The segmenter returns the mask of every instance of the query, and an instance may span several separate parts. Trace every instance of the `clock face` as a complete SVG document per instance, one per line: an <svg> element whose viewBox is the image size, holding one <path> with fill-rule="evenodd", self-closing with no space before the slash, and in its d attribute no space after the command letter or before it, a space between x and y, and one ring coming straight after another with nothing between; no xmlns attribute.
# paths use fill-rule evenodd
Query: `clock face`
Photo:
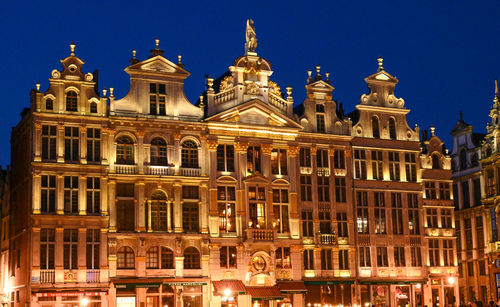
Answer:
<svg viewBox="0 0 500 307"><path fill-rule="evenodd" d="M255 270L260 272L265 270L266 266L266 262L264 258L261 256L255 256L252 260L252 264Z"/></svg>

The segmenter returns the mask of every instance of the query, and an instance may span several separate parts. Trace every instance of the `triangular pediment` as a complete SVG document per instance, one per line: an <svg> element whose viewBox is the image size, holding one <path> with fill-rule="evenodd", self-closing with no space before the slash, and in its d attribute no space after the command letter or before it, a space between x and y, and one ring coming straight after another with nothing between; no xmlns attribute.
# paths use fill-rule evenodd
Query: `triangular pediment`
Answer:
<svg viewBox="0 0 500 307"><path fill-rule="evenodd" d="M399 80L384 70L381 70L371 75L364 80L369 81L380 81L394 83L398 83Z"/></svg>
<svg viewBox="0 0 500 307"><path fill-rule="evenodd" d="M207 119L210 122L221 122L245 124L252 125L269 126L289 128L302 129L302 126L280 112L274 107L267 104L257 99L255 99L219 113Z"/></svg>
<svg viewBox="0 0 500 307"><path fill-rule="evenodd" d="M307 85L307 88L312 89L318 91L326 91L324 90L333 91L334 89L334 87L330 84L322 80L317 80L319 81L316 81Z"/></svg>
<svg viewBox="0 0 500 307"><path fill-rule="evenodd" d="M259 172L258 171L248 176L244 179L244 182L248 184L250 183L254 184L263 183L267 184L271 182L270 180L265 177Z"/></svg>
<svg viewBox="0 0 500 307"><path fill-rule="evenodd" d="M156 56L137 63L130 66L126 68L126 71L139 71L155 73L159 73L178 74L187 76L190 74L180 66L170 61L162 56Z"/></svg>

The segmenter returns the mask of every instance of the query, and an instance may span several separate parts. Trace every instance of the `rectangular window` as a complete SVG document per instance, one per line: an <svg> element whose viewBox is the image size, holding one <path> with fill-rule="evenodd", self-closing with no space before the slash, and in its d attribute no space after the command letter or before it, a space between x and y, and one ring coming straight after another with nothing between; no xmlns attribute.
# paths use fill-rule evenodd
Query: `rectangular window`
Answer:
<svg viewBox="0 0 500 307"><path fill-rule="evenodd" d="M197 186L183 185L182 188L182 198L185 199L199 199L199 187Z"/></svg>
<svg viewBox="0 0 500 307"><path fill-rule="evenodd" d="M404 233L403 228L403 214L402 201L402 197L401 193L391 193L392 213L392 226L393 234L397 234L401 235Z"/></svg>
<svg viewBox="0 0 500 307"><path fill-rule="evenodd" d="M366 179L367 177L366 162L366 154L364 150L354 150L354 175L356 179Z"/></svg>
<svg viewBox="0 0 500 307"><path fill-rule="evenodd" d="M496 194L496 190L494 174L494 170L491 168L490 168L486 170L486 190L487 198Z"/></svg>
<svg viewBox="0 0 500 307"><path fill-rule="evenodd" d="M64 229L64 269L78 269L78 265L77 261L78 255L77 249L78 245L78 229Z"/></svg>
<svg viewBox="0 0 500 307"><path fill-rule="evenodd" d="M87 131L87 162L90 163L99 163L101 160L101 130L97 128L88 128Z"/></svg>
<svg viewBox="0 0 500 307"><path fill-rule="evenodd" d="M373 151L371 152L372 164L372 175L373 179L378 180L383 180L383 155L381 151Z"/></svg>
<svg viewBox="0 0 500 307"><path fill-rule="evenodd" d="M399 181L400 179L400 157L398 152L389 152L389 168L390 180L395 181Z"/></svg>
<svg viewBox="0 0 500 307"><path fill-rule="evenodd" d="M304 269L307 270L313 270L314 268L314 251L311 249L305 249L303 253L304 261Z"/></svg>
<svg viewBox="0 0 500 307"><path fill-rule="evenodd" d="M52 214L56 212L56 177L48 175L41 175L41 213Z"/></svg>
<svg viewBox="0 0 500 307"><path fill-rule="evenodd" d="M368 246L363 246L359 247L359 253L360 267L371 267L371 260L370 247Z"/></svg>
<svg viewBox="0 0 500 307"><path fill-rule="evenodd" d="M463 209L468 208L470 208L470 198L469 185L468 181L465 181L461 183L462 193L462 201Z"/></svg>
<svg viewBox="0 0 500 307"><path fill-rule="evenodd" d="M414 247L410 247L411 265L413 267L421 267L422 265L421 253L421 249L420 247L412 246Z"/></svg>
<svg viewBox="0 0 500 307"><path fill-rule="evenodd" d="M438 224L437 209L426 209L427 227L430 228L438 228Z"/></svg>
<svg viewBox="0 0 500 307"><path fill-rule="evenodd" d="M236 269L237 267L237 253L236 246L222 246L220 249L220 267L226 269Z"/></svg>
<svg viewBox="0 0 500 307"><path fill-rule="evenodd" d="M410 235L418 235L420 234L420 230L419 213L420 212L418 202L418 194L407 194L408 206L408 223L409 231Z"/></svg>
<svg viewBox="0 0 500 307"><path fill-rule="evenodd" d="M101 198L100 187L100 178L98 177L87 177L87 214L99 214L100 212L100 202Z"/></svg>
<svg viewBox="0 0 500 307"><path fill-rule="evenodd" d="M477 248L483 248L485 247L483 225L483 220L482 216L477 216L475 217L476 227L476 236Z"/></svg>
<svg viewBox="0 0 500 307"><path fill-rule="evenodd" d="M346 181L344 177L336 177L335 180L335 194L336 202L339 203L345 203L346 201Z"/></svg>
<svg viewBox="0 0 500 307"><path fill-rule="evenodd" d="M265 209L266 200L265 187L248 187L249 194L248 192L249 202L249 228L257 228L266 229L266 213L265 215L266 207Z"/></svg>
<svg viewBox="0 0 500 307"><path fill-rule="evenodd" d="M385 204L384 193L382 192L374 192L375 206L375 233L378 234L386 234L386 215Z"/></svg>
<svg viewBox="0 0 500 307"><path fill-rule="evenodd" d="M430 239L428 240L429 250L429 264L431 267L440 266L440 261L439 244L439 240L437 239Z"/></svg>
<svg viewBox="0 0 500 307"><path fill-rule="evenodd" d="M249 146L247 150L247 173L252 174L256 172L261 172L261 152L260 147L256 146Z"/></svg>
<svg viewBox="0 0 500 307"><path fill-rule="evenodd" d="M54 161L57 159L56 146L56 141L57 137L56 134L57 128L58 127L54 126L43 125L42 128L42 161Z"/></svg>
<svg viewBox="0 0 500 307"><path fill-rule="evenodd" d="M235 208L235 187L225 186L220 186L217 188L217 192L219 219L219 232L235 232L236 230L235 217L236 213Z"/></svg>
<svg viewBox="0 0 500 307"><path fill-rule="evenodd" d="M312 201L312 179L311 175L300 175L301 200L304 201Z"/></svg>
<svg viewBox="0 0 500 307"><path fill-rule="evenodd" d="M272 174L285 175L287 175L287 154L285 149L273 149L271 153L271 164Z"/></svg>
<svg viewBox="0 0 500 307"><path fill-rule="evenodd" d="M100 269L100 229L87 229L86 234L86 261L87 269Z"/></svg>
<svg viewBox="0 0 500 307"><path fill-rule="evenodd" d="M334 152L334 168L337 169L345 169L345 154L344 150L340 149L336 149Z"/></svg>
<svg viewBox="0 0 500 307"><path fill-rule="evenodd" d="M343 237L347 238L348 236L348 228L347 213L345 212L337 212L337 233L338 237Z"/></svg>
<svg viewBox="0 0 500 307"><path fill-rule="evenodd" d="M348 270L349 268L349 263L348 250L346 249L341 249L343 250L339 250L338 254L339 258L339 269L342 270Z"/></svg>
<svg viewBox="0 0 500 307"><path fill-rule="evenodd" d="M415 154L411 153L405 153L405 164L406 176L406 180L410 182L414 182L417 180L416 167L416 159Z"/></svg>
<svg viewBox="0 0 500 307"><path fill-rule="evenodd" d="M452 228L452 210L450 209L441 209L441 227L444 228Z"/></svg>
<svg viewBox="0 0 500 307"><path fill-rule="evenodd" d="M116 203L117 225L117 231L135 231L135 215L134 192L134 184L124 183L116 183Z"/></svg>
<svg viewBox="0 0 500 307"><path fill-rule="evenodd" d="M425 182L425 193L426 199L437 199L435 182Z"/></svg>
<svg viewBox="0 0 500 307"><path fill-rule="evenodd" d="M232 145L218 145L217 148L217 171L234 172L234 146Z"/></svg>
<svg viewBox="0 0 500 307"><path fill-rule="evenodd" d="M395 247L394 248L394 263L396 267L404 267L406 266L405 253L405 248L401 246L397 246Z"/></svg>
<svg viewBox="0 0 500 307"><path fill-rule="evenodd" d="M276 250L276 267L280 269L290 269L291 267L290 251L290 247L278 247Z"/></svg>
<svg viewBox="0 0 500 307"><path fill-rule="evenodd" d="M65 162L79 162L79 128L77 127L65 127L65 138L64 136L65 144L65 155L64 153Z"/></svg>
<svg viewBox="0 0 500 307"><path fill-rule="evenodd" d="M444 266L454 266L454 261L453 244L453 240L443 240L443 254Z"/></svg>
<svg viewBox="0 0 500 307"><path fill-rule="evenodd" d="M439 185L439 193L440 199L445 200L449 200L450 198L450 184L448 183L440 182Z"/></svg>
<svg viewBox="0 0 500 307"><path fill-rule="evenodd" d="M319 176L317 177L318 193L318 201L323 202L328 202L330 201L330 197L329 195L330 191L329 184L329 177L325 177Z"/></svg>
<svg viewBox="0 0 500 307"><path fill-rule="evenodd" d="M43 270L54 269L55 249L55 229L41 229L40 236L40 268Z"/></svg>
<svg viewBox="0 0 500 307"><path fill-rule="evenodd" d="M160 84L150 83L150 114L153 115L166 115L166 106L165 108L166 100L166 89L165 84Z"/></svg>
<svg viewBox="0 0 500 307"><path fill-rule="evenodd" d="M470 262L467 262L468 276L470 277L474 277L474 264L471 260Z"/></svg>
<svg viewBox="0 0 500 307"><path fill-rule="evenodd" d="M328 150L326 149L318 149L316 154L317 166L319 168L327 168L329 167Z"/></svg>
<svg viewBox="0 0 500 307"><path fill-rule="evenodd" d="M313 229L313 224L312 211L304 211L306 210L302 211L302 235L305 237L312 237L314 236Z"/></svg>
<svg viewBox="0 0 500 307"><path fill-rule="evenodd" d="M367 234L369 233L368 210L368 193L365 191L357 191L356 193L357 209L357 231L358 233Z"/></svg>
<svg viewBox="0 0 500 307"><path fill-rule="evenodd" d="M481 188L480 179L478 178L473 180L474 196L474 206L477 206L481 204Z"/></svg>
<svg viewBox="0 0 500 307"><path fill-rule="evenodd" d="M183 228L184 232L196 233L199 232L199 213L198 204L196 203L183 203L182 206L182 216Z"/></svg>
<svg viewBox="0 0 500 307"><path fill-rule="evenodd" d="M456 242L456 246L457 252L460 252L462 249L462 244L461 240L462 236L461 229L461 224L460 220L456 220L455 223L455 228Z"/></svg>
<svg viewBox="0 0 500 307"><path fill-rule="evenodd" d="M471 250L473 249L472 232L471 219L469 218L465 218L464 221L465 239L466 250Z"/></svg>
<svg viewBox="0 0 500 307"><path fill-rule="evenodd" d="M323 114L318 114L316 115L317 131L319 133L325 133L325 119Z"/></svg>
<svg viewBox="0 0 500 307"><path fill-rule="evenodd" d="M78 207L79 203L78 197L79 189L79 180L78 176L64 176L64 212L67 214L79 214L79 209Z"/></svg>
<svg viewBox="0 0 500 307"><path fill-rule="evenodd" d="M322 249L321 252L321 270L331 270L333 269L332 264L332 250L330 249Z"/></svg>
<svg viewBox="0 0 500 307"><path fill-rule="evenodd" d="M376 248L377 252L377 266L380 267L387 267L388 265L388 260L387 247L378 247Z"/></svg>
<svg viewBox="0 0 500 307"><path fill-rule="evenodd" d="M300 161L299 162L301 167L311 167L311 153L310 148L306 148L302 147L301 149L300 147L300 158L299 156Z"/></svg>
<svg viewBox="0 0 500 307"><path fill-rule="evenodd" d="M458 189L458 185L459 184L455 183L453 185L453 194L455 210L459 210L459 198Z"/></svg>
<svg viewBox="0 0 500 307"><path fill-rule="evenodd" d="M478 264L479 268L479 275L483 276L487 275L486 272L486 267L485 263L486 264L485 260L479 260Z"/></svg>
<svg viewBox="0 0 500 307"><path fill-rule="evenodd" d="M329 207L327 208L320 208L319 212L318 212L320 224L320 232L323 234L330 234L331 232L331 213Z"/></svg>
<svg viewBox="0 0 500 307"><path fill-rule="evenodd" d="M273 229L277 229L277 233L290 233L289 224L289 204L288 189L272 189L273 195Z"/></svg>

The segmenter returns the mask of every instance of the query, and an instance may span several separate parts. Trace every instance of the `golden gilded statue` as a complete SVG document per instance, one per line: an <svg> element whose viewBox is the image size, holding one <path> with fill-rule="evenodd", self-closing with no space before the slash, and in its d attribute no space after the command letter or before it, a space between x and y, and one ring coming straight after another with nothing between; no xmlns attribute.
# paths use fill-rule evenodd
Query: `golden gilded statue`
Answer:
<svg viewBox="0 0 500 307"><path fill-rule="evenodd" d="M255 52L255 50L257 46L257 41L255 29L254 25L254 21L251 19L247 19L246 32L246 39L245 50L247 53L250 52Z"/></svg>

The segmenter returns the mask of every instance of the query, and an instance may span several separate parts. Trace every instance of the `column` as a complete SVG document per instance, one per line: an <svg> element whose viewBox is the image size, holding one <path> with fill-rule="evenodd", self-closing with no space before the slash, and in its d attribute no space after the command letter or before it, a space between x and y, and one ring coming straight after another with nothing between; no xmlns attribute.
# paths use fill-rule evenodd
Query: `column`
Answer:
<svg viewBox="0 0 500 307"><path fill-rule="evenodd" d="M174 173L175 175L179 175L180 173L181 162L180 155L180 144L181 134L177 132L173 134L174 144L172 159L172 163L174 163L175 167Z"/></svg>
<svg viewBox="0 0 500 307"><path fill-rule="evenodd" d="M147 217L148 215L147 224L147 230L148 232L152 232L153 231L152 227L151 216L151 200L148 200L145 204L147 208ZM167 206L167 224L168 222L168 214L169 209Z"/></svg>
<svg viewBox="0 0 500 307"><path fill-rule="evenodd" d="M313 211L313 233L316 234L319 230L319 223L318 200L318 195L314 192L317 191L317 147L313 145L310 149L311 155L311 162L312 166L311 179L312 197Z"/></svg>
<svg viewBox="0 0 500 307"><path fill-rule="evenodd" d="M262 152L261 159L261 167L262 175L265 177L269 177L271 174L271 162L270 157L272 150L272 144L262 144L261 147L261 154Z"/></svg>
<svg viewBox="0 0 500 307"><path fill-rule="evenodd" d="M40 162L41 160L41 143L42 145L41 134L42 126L39 122L35 122L34 125L34 133L33 137L34 151L34 161L36 162Z"/></svg>
<svg viewBox="0 0 500 307"><path fill-rule="evenodd" d="M135 190L135 194L137 198L134 200L135 204L136 226L135 228L137 232L142 232L146 231L145 224L145 210L144 195L145 183L143 182L136 182L135 186L136 192Z"/></svg>
<svg viewBox="0 0 500 307"><path fill-rule="evenodd" d="M56 213L59 214L64 214L64 176L61 174L57 174L56 177Z"/></svg>
<svg viewBox="0 0 500 307"><path fill-rule="evenodd" d="M182 226L182 214L181 197L182 187L180 183L175 181L174 186L174 231L179 233L183 231Z"/></svg>
<svg viewBox="0 0 500 307"><path fill-rule="evenodd" d="M79 273L78 271L77 277L78 282L83 283L87 282L86 275L86 268L87 270L86 261L86 228L79 228L78 231L78 245L77 249L78 253L77 257L78 259L77 261L78 267Z"/></svg>
<svg viewBox="0 0 500 307"><path fill-rule="evenodd" d="M182 256L177 256L179 257L174 257L176 274L176 277L183 277L183 272L184 270L183 265L184 257Z"/></svg>
<svg viewBox="0 0 500 307"><path fill-rule="evenodd" d="M209 167L208 168L208 163L209 159L207 159L207 153L208 155L206 141L206 136L202 135L200 137L200 145L198 149L199 165L200 169L201 168L200 172L201 176L205 177L208 176L207 174Z"/></svg>
<svg viewBox="0 0 500 307"><path fill-rule="evenodd" d="M211 236L215 237L219 236L218 218L217 195L217 184L215 178L217 178L217 147L218 145L217 140L207 140L208 155L207 164L212 166L207 166L210 172L208 177L210 178L208 187L208 202L209 206L208 211L208 230Z"/></svg>
<svg viewBox="0 0 500 307"><path fill-rule="evenodd" d="M32 194L32 206L33 214L40 214L41 212L41 207L40 209L41 203L41 174L38 172L34 173L33 173Z"/></svg>
<svg viewBox="0 0 500 307"><path fill-rule="evenodd" d="M236 175L238 182L236 189L236 227L237 235L240 236L243 234L244 229L247 229L247 223L248 221L245 217L247 216L246 209L246 198L245 187L241 179L246 177L246 159L247 159L246 155L248 147L248 143L244 142L236 142L234 146L235 146L235 165Z"/></svg>
<svg viewBox="0 0 500 307"><path fill-rule="evenodd" d="M207 196L208 190L207 183L203 183L201 184L200 185L200 200L199 204L200 208L201 225L201 233L207 234L208 232L208 211Z"/></svg>
<svg viewBox="0 0 500 307"><path fill-rule="evenodd" d="M64 163L64 137L64 127L62 124L58 124L60 125L57 125L56 139L56 143L57 161L59 163Z"/></svg>
<svg viewBox="0 0 500 307"><path fill-rule="evenodd" d="M101 208L101 214L105 216L109 215L109 210L108 183L108 178L106 177L100 177L101 197L100 201L102 202L100 204Z"/></svg>
<svg viewBox="0 0 500 307"><path fill-rule="evenodd" d="M173 201L169 200L167 202L167 226L168 232L170 232L174 229L173 228L174 225L171 224L172 218L172 213L173 215L172 208L172 202Z"/></svg>
<svg viewBox="0 0 500 307"><path fill-rule="evenodd" d="M85 176L79 176L79 193L78 191L79 197L79 215L86 215L87 203L86 191L87 189L87 177Z"/></svg>
<svg viewBox="0 0 500 307"><path fill-rule="evenodd" d="M145 157L143 145L144 141L144 137L145 133L144 130L139 130L138 132L137 130L137 135L138 139L136 149L137 154L136 155L136 164L138 167L138 173L140 174L144 174L144 165Z"/></svg>
<svg viewBox="0 0 500 307"><path fill-rule="evenodd" d="M101 282L107 282L108 280L109 274L108 253L108 229L106 228L101 228L100 231L100 278Z"/></svg>
<svg viewBox="0 0 500 307"><path fill-rule="evenodd" d="M83 164L87 164L87 127L80 127L80 163Z"/></svg>
<svg viewBox="0 0 500 307"><path fill-rule="evenodd" d="M31 247L32 253L32 264L33 270L39 270L40 268L40 234L41 228L39 227L33 227L32 237L31 241L32 243Z"/></svg>
<svg viewBox="0 0 500 307"><path fill-rule="evenodd" d="M116 199L116 181L111 179L108 183L108 202L109 208L108 208L110 216L109 221L109 231L112 232L116 232L117 228L116 229L117 224Z"/></svg>
<svg viewBox="0 0 500 307"><path fill-rule="evenodd" d="M109 165L111 160L110 153L110 147L113 143L113 136L114 132L113 130L104 128L105 129L101 129L101 160L103 165Z"/></svg>

